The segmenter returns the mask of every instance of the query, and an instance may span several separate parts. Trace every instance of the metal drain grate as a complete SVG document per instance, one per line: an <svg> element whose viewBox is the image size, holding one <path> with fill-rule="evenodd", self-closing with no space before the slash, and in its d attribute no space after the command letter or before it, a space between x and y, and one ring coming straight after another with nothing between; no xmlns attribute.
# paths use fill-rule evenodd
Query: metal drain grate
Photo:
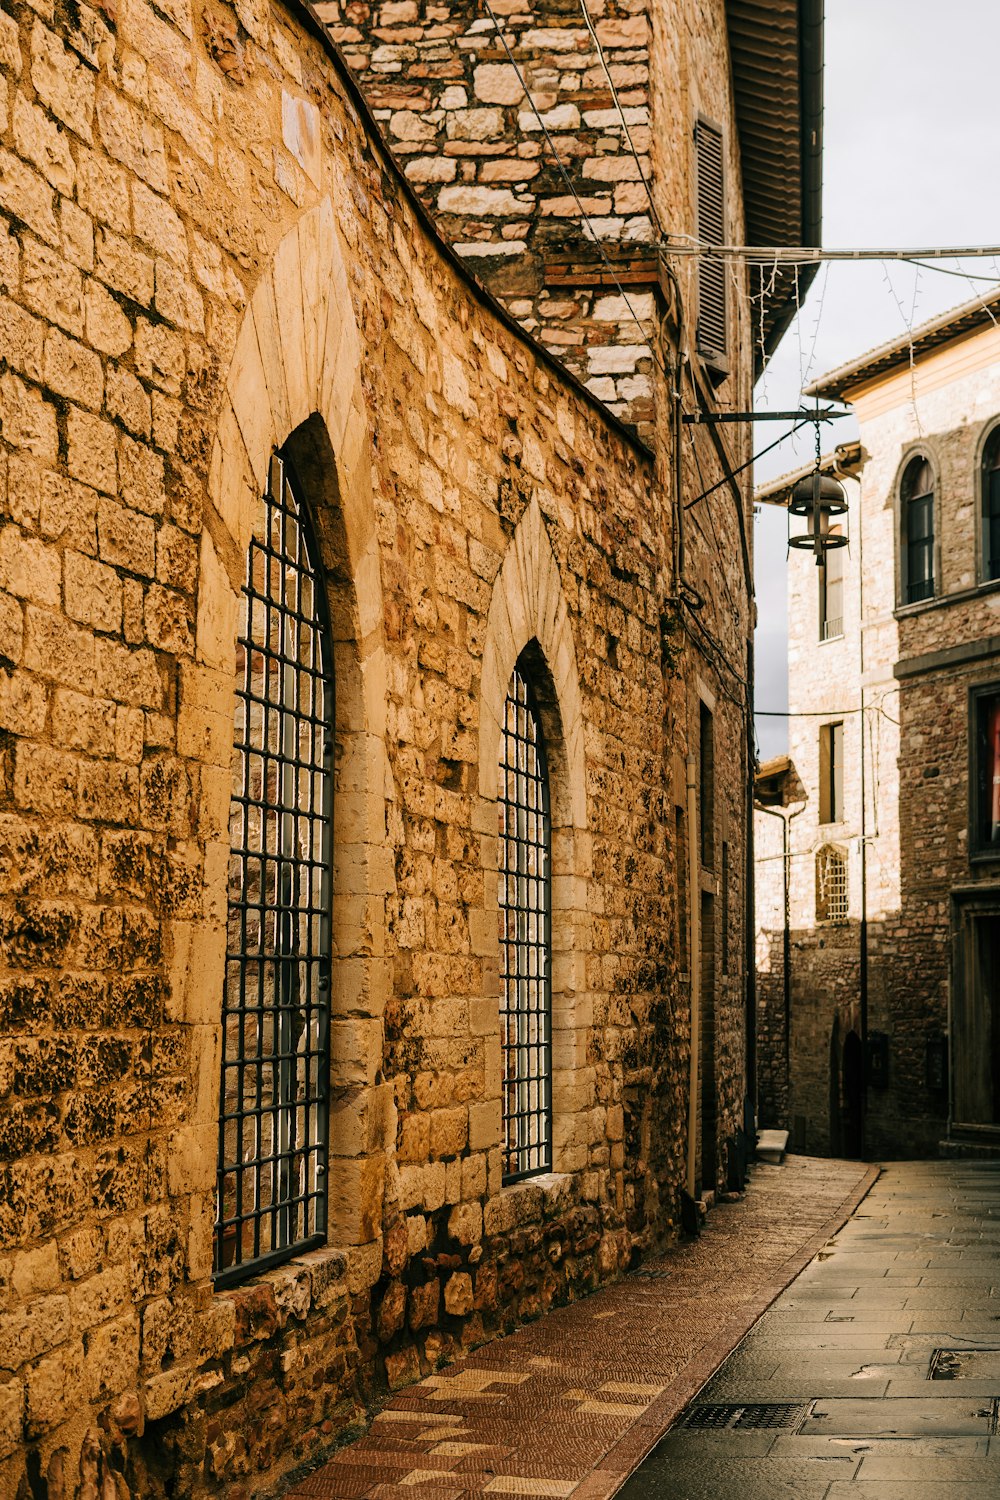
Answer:
<svg viewBox="0 0 1000 1500"><path fill-rule="evenodd" d="M705 1404L692 1407L676 1426L690 1430L744 1430L793 1429L809 1412L809 1403L748 1403L744 1404Z"/></svg>
<svg viewBox="0 0 1000 1500"><path fill-rule="evenodd" d="M633 1277L648 1279L668 1279L672 1273L667 1270L641 1266L631 1273Z"/></svg>

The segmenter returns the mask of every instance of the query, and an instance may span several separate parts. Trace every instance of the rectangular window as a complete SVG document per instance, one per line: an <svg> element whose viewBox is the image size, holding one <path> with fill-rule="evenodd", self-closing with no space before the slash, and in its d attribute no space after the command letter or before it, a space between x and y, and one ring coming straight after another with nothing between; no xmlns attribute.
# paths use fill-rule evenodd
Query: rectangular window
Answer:
<svg viewBox="0 0 1000 1500"><path fill-rule="evenodd" d="M700 118L695 127L697 213L696 233L700 240L714 244L725 243L725 207L724 138L721 129ZM727 365L726 268L724 260L702 256L698 261L697 352L709 363L723 370Z"/></svg>
<svg viewBox="0 0 1000 1500"><path fill-rule="evenodd" d="M907 502L905 519L906 529L906 602L911 603L932 598L934 593L934 575L933 560L934 542L933 519L933 494L925 494Z"/></svg>
<svg viewBox="0 0 1000 1500"><path fill-rule="evenodd" d="M702 702L700 709L699 803L701 859L702 865L710 869L714 867L714 725L712 711Z"/></svg>
<svg viewBox="0 0 1000 1500"><path fill-rule="evenodd" d="M974 857L1000 858L1000 685L994 684L986 688L974 690L972 696L972 756L970 854Z"/></svg>
<svg viewBox="0 0 1000 1500"><path fill-rule="evenodd" d="M819 634L821 642L843 636L844 562L844 548L836 547L826 552L825 559L818 569L819 579L819 603L820 607Z"/></svg>
<svg viewBox="0 0 1000 1500"><path fill-rule="evenodd" d="M834 823L842 821L844 815L843 794L843 722L823 725L820 730L819 757L820 762L819 771L819 823Z"/></svg>

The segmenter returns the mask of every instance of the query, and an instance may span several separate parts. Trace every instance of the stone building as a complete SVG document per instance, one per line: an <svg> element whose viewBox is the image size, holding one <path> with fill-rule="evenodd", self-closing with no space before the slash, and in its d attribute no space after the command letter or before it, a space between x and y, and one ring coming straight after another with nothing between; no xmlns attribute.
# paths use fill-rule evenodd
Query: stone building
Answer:
<svg viewBox="0 0 1000 1500"><path fill-rule="evenodd" d="M490 295L434 226L320 19L296 2L7 0L0 21L0 1496L262 1496L360 1425L381 1393L627 1269L677 1232L681 1188L712 1194L742 1115L753 1044L747 922L750 599L746 437L682 423L681 416L747 406L754 360L789 311L780 287L753 324L745 282L689 259L643 312L656 355L643 439ZM653 8L649 76L651 189L665 224L699 234L695 122L714 122L700 206L726 234L800 238L816 226L818 76L797 6L679 0ZM754 22L779 34L765 108L747 109ZM752 172L768 109L784 130ZM378 20L401 25L414 7L385 4Z"/></svg>
<svg viewBox="0 0 1000 1500"><path fill-rule="evenodd" d="M848 402L858 417L861 444L846 444L824 463L847 490L849 545L818 570L808 552L791 554L789 577L789 755L760 769L756 826L758 986L762 1035L761 1114L788 1127L797 1146L816 1152L909 1156L995 1145L1000 1122L1000 993L997 982L1000 933L1000 593L1000 341L993 298L974 301L920 327L910 339L889 343L815 383L808 394ZM760 500L786 504L792 476L759 493ZM788 873L787 939L783 906Z"/></svg>

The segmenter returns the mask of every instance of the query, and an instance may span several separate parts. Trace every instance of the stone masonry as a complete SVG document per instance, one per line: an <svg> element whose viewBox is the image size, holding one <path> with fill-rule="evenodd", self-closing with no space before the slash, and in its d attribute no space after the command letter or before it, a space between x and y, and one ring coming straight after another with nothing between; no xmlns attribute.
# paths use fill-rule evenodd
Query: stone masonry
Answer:
<svg viewBox="0 0 1000 1500"><path fill-rule="evenodd" d="M493 9L515 61L516 69L478 0L444 6L432 0L324 0L317 8L356 74L397 158L444 234L508 309L624 420L649 437L654 425L654 352L661 313L676 306L659 264L656 245L665 232L695 233L693 198L675 190L688 176L689 141L676 124L702 109L727 126L729 142L736 140L730 106L706 62L726 46L723 8L718 5L650 4L648 0L587 0L600 52L585 23L581 0L500 0ZM740 294L733 294L731 315L740 317ZM555 163L543 126L562 165Z"/></svg>
<svg viewBox="0 0 1000 1500"><path fill-rule="evenodd" d="M698 753L699 704L714 706L715 800L698 881L717 908L711 959L713 1161L741 1119L745 1066L743 894L745 705L738 692L752 610L737 541L750 496L724 491L685 524L685 577L702 601L698 630L684 628L678 606L673 455L666 437L656 456L484 294L421 214L322 27L301 7L263 1L4 0L0 34L0 1495L29 1500L263 1495L353 1429L380 1398L471 1346L613 1278L677 1232L686 1122L690 996L683 978L685 756ZM235 1288L212 1289L237 618L269 464L277 449L297 468L316 525L333 626L336 697L329 1243ZM499 725L513 664L532 642L545 664L553 811L554 1171L512 1187L501 1182L496 797ZM720 2L667 11L723 119L730 85ZM596 177L625 231L642 217L614 178ZM750 355L738 342L726 400L748 398ZM685 493L720 477L707 442ZM690 201L690 167L684 154L666 192ZM736 173L728 183L734 223L742 213Z"/></svg>

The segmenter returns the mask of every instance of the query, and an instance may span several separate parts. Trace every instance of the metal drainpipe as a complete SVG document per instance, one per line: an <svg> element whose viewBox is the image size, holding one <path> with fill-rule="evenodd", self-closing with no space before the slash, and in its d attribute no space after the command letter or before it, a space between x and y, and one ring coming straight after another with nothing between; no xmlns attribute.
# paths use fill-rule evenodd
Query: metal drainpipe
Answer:
<svg viewBox="0 0 1000 1500"><path fill-rule="evenodd" d="M696 758L690 753L686 761L687 775L686 780L688 828L690 931L690 991L691 1025L687 1173L687 1192L691 1198L695 1198L700 1050L700 996L701 974L700 927L700 850L696 824L697 806Z"/></svg>

